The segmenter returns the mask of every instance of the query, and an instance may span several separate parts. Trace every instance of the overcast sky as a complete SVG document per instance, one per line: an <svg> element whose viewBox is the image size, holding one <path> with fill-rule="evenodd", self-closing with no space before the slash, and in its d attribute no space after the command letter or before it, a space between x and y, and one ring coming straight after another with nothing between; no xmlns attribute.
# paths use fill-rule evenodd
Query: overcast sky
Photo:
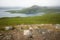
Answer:
<svg viewBox="0 0 60 40"><path fill-rule="evenodd" d="M60 0L0 0L0 7L3 7L1 6L6 7L12 7L16 6L25 7L29 7L33 5L46 6L60 6Z"/></svg>

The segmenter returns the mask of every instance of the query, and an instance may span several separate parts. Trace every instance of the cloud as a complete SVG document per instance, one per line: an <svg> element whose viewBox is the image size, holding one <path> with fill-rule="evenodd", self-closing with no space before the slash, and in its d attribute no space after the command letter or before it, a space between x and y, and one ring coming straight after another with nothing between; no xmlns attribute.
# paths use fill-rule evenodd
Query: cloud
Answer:
<svg viewBox="0 0 60 40"><path fill-rule="evenodd" d="M34 5L47 6L60 6L60 0L0 0L0 6L17 6L28 7Z"/></svg>

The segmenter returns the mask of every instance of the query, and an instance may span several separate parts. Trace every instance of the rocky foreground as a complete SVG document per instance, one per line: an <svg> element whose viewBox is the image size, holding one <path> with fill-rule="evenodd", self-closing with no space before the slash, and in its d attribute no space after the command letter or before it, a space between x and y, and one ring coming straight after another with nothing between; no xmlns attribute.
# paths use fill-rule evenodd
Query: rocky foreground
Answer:
<svg viewBox="0 0 60 40"><path fill-rule="evenodd" d="M46 24L46 25L29 25L29 26L26 25L17 25L15 26L15 29L9 30L8 31L0 31L0 40L60 40L60 29L57 27L57 25L52 25L50 24L48 25ZM27 27L32 27L34 29L32 31L33 34L32 34L32 37L26 37L26 36L24 36L23 31L28 29L29 30ZM23 27L21 28L21 27ZM34 27L33 26L34 26ZM27 28L27 29L26 29Z"/></svg>

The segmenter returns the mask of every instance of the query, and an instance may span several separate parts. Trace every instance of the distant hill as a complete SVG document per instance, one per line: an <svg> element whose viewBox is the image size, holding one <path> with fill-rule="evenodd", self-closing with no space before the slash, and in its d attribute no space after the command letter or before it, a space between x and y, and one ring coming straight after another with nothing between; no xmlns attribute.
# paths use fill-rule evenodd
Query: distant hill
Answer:
<svg viewBox="0 0 60 40"><path fill-rule="evenodd" d="M25 8L21 10L9 10L6 12L17 13L28 13L26 14L33 13L37 13L40 9L40 7L36 5L33 6L29 8Z"/></svg>
<svg viewBox="0 0 60 40"><path fill-rule="evenodd" d="M25 8L21 10L9 10L5 12L17 13L27 13L25 14L36 13L43 12L48 9L46 7L42 7L35 5L34 6L27 8Z"/></svg>
<svg viewBox="0 0 60 40"><path fill-rule="evenodd" d="M54 7L49 8L51 7L42 7L35 5L32 6L32 7L21 9L23 10L9 10L5 12L17 13L23 13L30 14L35 13L46 12L44 13L51 12L60 12L60 7L58 8L56 7L52 8Z"/></svg>

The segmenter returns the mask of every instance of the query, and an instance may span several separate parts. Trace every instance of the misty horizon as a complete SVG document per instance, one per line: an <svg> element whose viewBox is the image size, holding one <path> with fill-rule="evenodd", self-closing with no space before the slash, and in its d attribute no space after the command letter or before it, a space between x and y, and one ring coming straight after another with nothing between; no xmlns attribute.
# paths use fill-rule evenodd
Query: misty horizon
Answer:
<svg viewBox="0 0 60 40"><path fill-rule="evenodd" d="M36 5L44 7L44 6L49 7L60 7L60 0L0 0L0 7L30 7L34 5Z"/></svg>

